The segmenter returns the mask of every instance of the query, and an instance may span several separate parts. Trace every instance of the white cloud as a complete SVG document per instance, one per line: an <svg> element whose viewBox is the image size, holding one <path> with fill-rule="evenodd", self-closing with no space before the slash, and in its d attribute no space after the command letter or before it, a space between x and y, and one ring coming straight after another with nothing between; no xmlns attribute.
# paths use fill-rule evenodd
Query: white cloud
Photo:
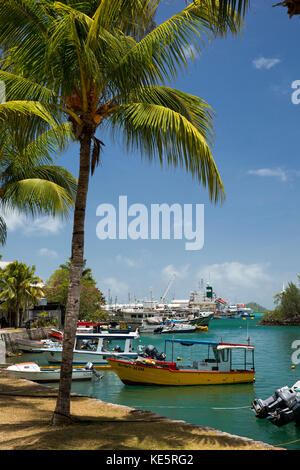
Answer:
<svg viewBox="0 0 300 470"><path fill-rule="evenodd" d="M61 219L49 216L44 216L37 218L33 219L25 216L24 214L20 213L16 210L1 210L0 214L4 219L6 223L8 231L12 231L21 230L25 234L34 234L41 235L54 234L59 232L63 228L63 223Z"/></svg>
<svg viewBox="0 0 300 470"><path fill-rule="evenodd" d="M287 172L284 170L280 168L270 169L272 168L262 168L264 169L251 170L247 173L255 175L262 177L276 177L280 178L283 182L287 181Z"/></svg>
<svg viewBox="0 0 300 470"><path fill-rule="evenodd" d="M99 282L100 287L102 291L108 289L112 290L111 291L111 295L113 296L118 295L122 295L127 294L129 290L129 286L125 283L113 277L108 277Z"/></svg>
<svg viewBox="0 0 300 470"><path fill-rule="evenodd" d="M206 280L210 279L213 285L218 282L218 285L222 285L223 289L227 289L229 286L235 289L243 287L246 288L258 288L263 283L269 283L272 279L268 272L269 263L257 264L244 264L237 262L226 262L222 264L205 265L198 273L198 277Z"/></svg>
<svg viewBox="0 0 300 470"><path fill-rule="evenodd" d="M136 267L138 266L138 262L130 258L126 257L122 255L117 255L116 257L116 261L121 263L125 264L130 267Z"/></svg>
<svg viewBox="0 0 300 470"><path fill-rule="evenodd" d="M58 256L57 252L55 250L51 250L47 248L42 248L38 250L38 254L42 256L46 256L52 258L57 258Z"/></svg>
<svg viewBox="0 0 300 470"><path fill-rule="evenodd" d="M16 211L1 211L1 215L4 219L6 224L9 231L14 231L20 228L23 228L26 218L25 216L21 214Z"/></svg>
<svg viewBox="0 0 300 470"><path fill-rule="evenodd" d="M185 265L177 268L173 267L175 266L171 264L164 267L161 272L163 279L167 281L168 280L175 274L177 279L184 279L187 275L190 265Z"/></svg>
<svg viewBox="0 0 300 470"><path fill-rule="evenodd" d="M49 216L45 216L33 220L33 222L28 221L24 228L26 233L47 234L54 234L58 232L62 229L63 224L61 220L60 219Z"/></svg>
<svg viewBox="0 0 300 470"><path fill-rule="evenodd" d="M278 58L271 58L259 57L261 58L254 59L252 62L253 66L257 69L266 69L268 70L279 64L282 61Z"/></svg>
<svg viewBox="0 0 300 470"><path fill-rule="evenodd" d="M183 52L187 59L195 59L199 57L199 53L196 49L194 45L191 44L183 49Z"/></svg>

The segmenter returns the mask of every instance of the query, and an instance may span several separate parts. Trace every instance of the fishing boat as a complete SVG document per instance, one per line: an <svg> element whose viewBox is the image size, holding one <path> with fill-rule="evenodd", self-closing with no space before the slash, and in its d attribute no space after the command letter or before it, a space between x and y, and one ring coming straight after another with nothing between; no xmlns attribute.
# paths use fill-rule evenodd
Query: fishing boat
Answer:
<svg viewBox="0 0 300 470"><path fill-rule="evenodd" d="M88 362L92 362L96 368L103 367L110 367L106 359L109 357L115 357L120 358L124 357L129 358L136 358L138 355L138 351L134 349L134 342L139 336L138 331L126 333L119 332L117 333L110 333L107 331L102 331L99 333L77 333L74 346L73 355L73 364L82 365ZM58 346L44 351L44 355L49 363L58 364L62 363L62 346Z"/></svg>
<svg viewBox="0 0 300 470"><path fill-rule="evenodd" d="M255 380L254 357L254 346L249 344L232 344L220 342L179 339L165 339L165 352L157 354L149 354L146 350L144 355L139 357L135 360L123 360L112 358L108 358L108 362L111 366L113 370L126 385L150 385L173 386L187 386L204 385L250 383ZM175 347L181 346L181 354L183 349L188 349L189 357L184 363L182 356L174 360L175 354ZM171 361L167 362L167 349L171 344ZM196 351L190 351L194 346Z"/></svg>
<svg viewBox="0 0 300 470"><path fill-rule="evenodd" d="M40 367L37 363L33 362L28 362L26 363L20 363L14 364L6 368L5 371L6 371L17 377L25 379L32 381L41 382L55 382L60 380L60 368L46 367ZM72 380L91 380L95 372L93 369L93 364L89 363L84 367L74 367L72 371ZM101 377L97 372L96 374L99 378Z"/></svg>
<svg viewBox="0 0 300 470"><path fill-rule="evenodd" d="M19 339L18 339L15 344L17 349L21 351L35 353L41 353L45 349L56 346L57 343L51 340L47 339L41 340Z"/></svg>

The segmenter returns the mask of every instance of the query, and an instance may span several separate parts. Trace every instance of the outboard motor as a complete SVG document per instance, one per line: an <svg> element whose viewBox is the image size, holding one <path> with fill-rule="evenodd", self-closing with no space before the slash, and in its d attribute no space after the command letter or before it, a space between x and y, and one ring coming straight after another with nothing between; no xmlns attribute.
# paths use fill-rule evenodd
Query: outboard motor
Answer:
<svg viewBox="0 0 300 470"><path fill-rule="evenodd" d="M94 367L93 363L89 362L88 362L85 367L86 370L91 370L97 379L100 380L104 377L99 373L99 371L98 373Z"/></svg>
<svg viewBox="0 0 300 470"><path fill-rule="evenodd" d="M296 425L300 426L300 394L292 388L285 386L276 390L274 394L265 400L257 399L252 402L252 409L256 414L258 418L267 418L275 425L279 427L290 422L295 421Z"/></svg>
<svg viewBox="0 0 300 470"><path fill-rule="evenodd" d="M148 345L144 350L143 355L143 357L150 357L159 361L164 361L166 357L165 353L160 353L157 349L157 348L152 345Z"/></svg>
<svg viewBox="0 0 300 470"><path fill-rule="evenodd" d="M163 329L163 327L161 326L153 330L153 333L156 334L161 334L161 333Z"/></svg>

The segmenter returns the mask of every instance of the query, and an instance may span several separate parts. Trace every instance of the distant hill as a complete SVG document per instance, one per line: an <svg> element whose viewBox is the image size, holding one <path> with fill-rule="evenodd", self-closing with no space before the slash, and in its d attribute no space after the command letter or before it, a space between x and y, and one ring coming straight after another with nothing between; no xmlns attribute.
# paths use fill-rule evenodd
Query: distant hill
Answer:
<svg viewBox="0 0 300 470"><path fill-rule="evenodd" d="M269 311L270 310L262 306L255 302L250 302L245 305L249 308L251 308L254 313L265 313Z"/></svg>

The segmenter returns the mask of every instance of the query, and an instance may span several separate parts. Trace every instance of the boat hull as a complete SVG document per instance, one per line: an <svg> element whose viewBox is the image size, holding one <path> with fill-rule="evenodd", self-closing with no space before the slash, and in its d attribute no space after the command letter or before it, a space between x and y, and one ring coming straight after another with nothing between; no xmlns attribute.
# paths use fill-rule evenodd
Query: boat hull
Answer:
<svg viewBox="0 0 300 470"><path fill-rule="evenodd" d="M213 313L210 315L208 315L204 317L197 317L190 321L190 322L192 325L201 326L208 326L211 319L212 319L214 315Z"/></svg>
<svg viewBox="0 0 300 470"><path fill-rule="evenodd" d="M148 385L171 386L188 386L203 385L228 384L249 383L254 382L255 371L231 371L229 372L215 371L176 370L157 367L149 365L141 365L124 361L119 361L112 359L108 359L108 362L114 371L125 385Z"/></svg>
<svg viewBox="0 0 300 470"><path fill-rule="evenodd" d="M58 371L54 369L52 370L48 368L41 368L41 372L21 371L7 371L16 377L24 379L41 383L45 383L56 382L60 380L60 370ZM72 370L72 381L77 380L91 380L93 373L88 370L78 369L80 370Z"/></svg>
<svg viewBox="0 0 300 470"><path fill-rule="evenodd" d="M88 362L92 362L95 368L110 367L106 359L109 356L104 354L94 352L82 351L79 352L75 351L73 353L73 359L72 363L76 365L84 365L88 363ZM53 351L49 350L44 352L45 357L50 364L60 364L62 361L62 350L58 351L59 350ZM133 358L137 357L137 354L132 354L131 357ZM117 356L116 352L115 354L111 353L110 356Z"/></svg>

